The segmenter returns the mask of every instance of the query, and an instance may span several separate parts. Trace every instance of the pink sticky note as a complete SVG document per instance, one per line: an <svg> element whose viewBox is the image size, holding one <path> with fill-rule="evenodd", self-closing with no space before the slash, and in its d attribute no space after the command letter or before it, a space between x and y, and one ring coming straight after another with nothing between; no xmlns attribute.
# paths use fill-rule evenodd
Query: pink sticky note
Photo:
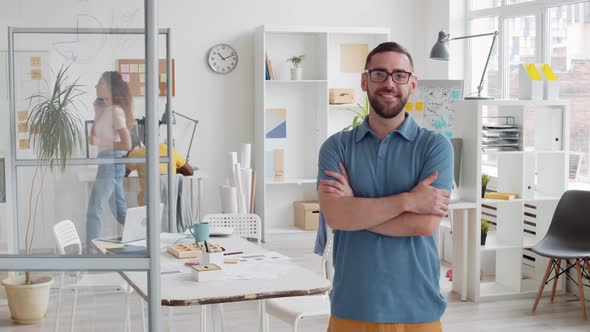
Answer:
<svg viewBox="0 0 590 332"><path fill-rule="evenodd" d="M129 64L122 64L121 67L121 71L122 73L126 73L129 72Z"/></svg>
<svg viewBox="0 0 590 332"><path fill-rule="evenodd" d="M121 75L123 80L124 81L128 83L130 82L130 75L128 74L123 74Z"/></svg>

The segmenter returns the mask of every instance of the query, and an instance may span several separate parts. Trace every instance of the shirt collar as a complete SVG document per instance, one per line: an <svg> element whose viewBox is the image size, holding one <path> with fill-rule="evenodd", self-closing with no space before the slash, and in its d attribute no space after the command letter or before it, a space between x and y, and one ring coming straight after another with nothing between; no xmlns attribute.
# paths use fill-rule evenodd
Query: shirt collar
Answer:
<svg viewBox="0 0 590 332"><path fill-rule="evenodd" d="M397 132L408 141L413 141L417 134L418 130L418 125L410 114L405 113L405 119L400 128L392 132ZM363 139L369 132L374 133L371 129L368 122L368 115L361 124L357 127L357 131L355 137L355 143L357 143Z"/></svg>

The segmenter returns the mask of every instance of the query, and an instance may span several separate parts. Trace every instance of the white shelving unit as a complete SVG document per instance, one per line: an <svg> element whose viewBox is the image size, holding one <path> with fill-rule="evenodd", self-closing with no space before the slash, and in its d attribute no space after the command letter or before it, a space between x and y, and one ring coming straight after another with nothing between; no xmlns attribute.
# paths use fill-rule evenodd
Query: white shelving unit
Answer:
<svg viewBox="0 0 590 332"><path fill-rule="evenodd" d="M559 199L567 188L569 136L568 102L557 101L493 100L470 101L455 101L455 136L463 138L462 164L460 190L462 199L474 199L479 204L474 214L467 216L464 222L453 222L454 231L462 236L453 236L453 290L470 300L481 301L512 297L533 296L537 291L548 261L527 250L544 237ZM497 152L483 152L481 140L482 134L482 123L486 117L507 116L513 117L520 128L519 151ZM507 201L481 198L481 182L482 166L486 173L494 177L495 191L517 193L519 198ZM481 246L480 221L481 217L491 221L493 226L487 237L486 246ZM559 280L558 291L565 292L565 281ZM486 214L482 216L481 203L485 206ZM484 278L480 282L480 271L484 271Z"/></svg>
<svg viewBox="0 0 590 332"><path fill-rule="evenodd" d="M256 191L256 213L261 216L263 223L263 241L268 241L270 234L280 232L293 232L294 219L293 202L300 200L316 200L317 158L321 144L330 136L348 125L352 122L352 113L337 109L351 105L329 105L329 88L342 88L355 89L355 96L358 101L364 98L360 85L360 73L344 73L340 71L340 47L345 44L367 44L369 51L383 41L389 41L389 28L333 28L277 26L261 26L257 31L255 41L255 76L256 100L255 123L255 163L258 173ZM287 109L287 139L266 139L265 109L282 108ZM275 149L285 149L285 181L277 181L273 178L265 178L265 152ZM303 80L290 81L290 64L285 60L291 56L305 54L303 64ZM269 56L275 76L275 80L265 80L265 53Z"/></svg>

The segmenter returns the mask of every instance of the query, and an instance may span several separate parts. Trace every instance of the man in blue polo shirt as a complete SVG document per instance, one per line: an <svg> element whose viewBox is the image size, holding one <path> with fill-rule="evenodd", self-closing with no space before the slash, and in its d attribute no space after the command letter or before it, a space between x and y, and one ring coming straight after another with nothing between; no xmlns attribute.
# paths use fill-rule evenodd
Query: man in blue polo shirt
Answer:
<svg viewBox="0 0 590 332"><path fill-rule="evenodd" d="M321 147L319 157L318 192L322 218L334 231L333 255L335 272L331 297L331 315L328 332L359 331L442 331L440 319L446 307L446 301L439 288L439 259L433 236L441 219L447 212L453 175L453 155L451 142L442 135L419 127L411 116L403 111L409 96L415 91L417 83L410 53L397 43L389 42L379 45L369 53L361 80L362 89L366 91L371 106L369 114L363 123L351 131L338 133L330 137Z"/></svg>

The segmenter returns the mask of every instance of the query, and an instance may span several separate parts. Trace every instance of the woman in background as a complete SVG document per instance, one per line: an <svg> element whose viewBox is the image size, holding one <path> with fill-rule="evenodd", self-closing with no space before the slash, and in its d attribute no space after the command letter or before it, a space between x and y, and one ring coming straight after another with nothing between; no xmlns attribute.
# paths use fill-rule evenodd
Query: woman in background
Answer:
<svg viewBox="0 0 590 332"><path fill-rule="evenodd" d="M130 130L134 124L134 119L132 105L132 99L128 85L117 71L109 71L103 73L96 86L97 98L94 103L95 116L89 139L90 144L98 147L98 158L120 158L125 156L131 148ZM92 240L100 237L103 220L103 211L105 204L109 201L111 209L119 224L124 225L127 208L122 181L125 171L125 165L121 163L117 164L113 160L113 163L99 165L95 183L91 193L87 211L86 239L87 244Z"/></svg>

